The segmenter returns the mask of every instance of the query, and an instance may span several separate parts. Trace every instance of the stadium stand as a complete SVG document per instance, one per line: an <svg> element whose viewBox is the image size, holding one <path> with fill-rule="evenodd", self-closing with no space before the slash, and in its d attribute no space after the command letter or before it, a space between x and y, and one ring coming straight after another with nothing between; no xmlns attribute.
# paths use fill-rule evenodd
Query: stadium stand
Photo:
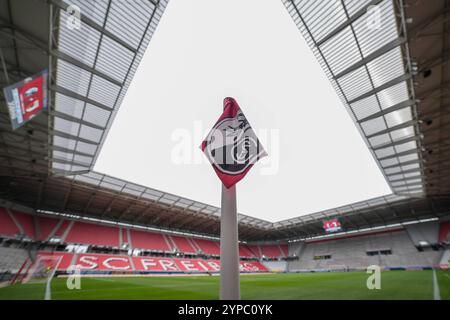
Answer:
<svg viewBox="0 0 450 320"><path fill-rule="evenodd" d="M169 236L173 241L178 251L186 253L195 253L199 250L196 250L190 242L189 242L187 238L179 236Z"/></svg>
<svg viewBox="0 0 450 320"><path fill-rule="evenodd" d="M35 229L34 225L33 216L20 212L14 210L10 210L11 215L13 219L22 233L31 239L35 239Z"/></svg>
<svg viewBox="0 0 450 320"><path fill-rule="evenodd" d="M450 242L450 221L445 221L440 224L440 226L438 240L440 243L447 242L447 243Z"/></svg>
<svg viewBox="0 0 450 320"><path fill-rule="evenodd" d="M121 247L125 244L129 244L128 233L128 229L120 228L119 235L119 243Z"/></svg>
<svg viewBox="0 0 450 320"><path fill-rule="evenodd" d="M220 247L218 243L210 240L200 239L195 239L193 238L192 240L200 249L203 253L210 255L220 255Z"/></svg>
<svg viewBox="0 0 450 320"><path fill-rule="evenodd" d="M280 249L283 256L287 257L289 254L289 252L288 245L284 244L279 244L278 246Z"/></svg>
<svg viewBox="0 0 450 320"><path fill-rule="evenodd" d="M7 208L1 208L0 206L0 235L13 237L18 234L20 233L20 231L16 224L12 219L6 209Z"/></svg>
<svg viewBox="0 0 450 320"><path fill-rule="evenodd" d="M445 250L442 256L440 261L440 265L447 265L447 267L450 267L450 249L446 249L448 250Z"/></svg>
<svg viewBox="0 0 450 320"><path fill-rule="evenodd" d="M387 268L408 267L431 267L438 264L438 259L440 255L439 251L430 250L421 252L416 247L409 236L408 232L402 228L379 232L375 232L331 239L324 239L312 241L306 241L299 257L299 260L289 262L288 267L289 271L332 269L336 266L343 266L350 269L361 269L374 264Z"/></svg>
<svg viewBox="0 0 450 320"><path fill-rule="evenodd" d="M155 233L151 232L141 231L132 229L130 231L131 237L131 241L133 245L133 248L145 249L157 251L161 251L170 252L172 251L162 234Z"/></svg>
<svg viewBox="0 0 450 320"><path fill-rule="evenodd" d="M259 245L254 245L250 244L246 246L248 247L247 248L253 253L255 257L261 258L262 257L262 253L261 249Z"/></svg>
<svg viewBox="0 0 450 320"><path fill-rule="evenodd" d="M436 220L432 222L428 222L419 224L407 225L405 227L411 239L417 247L425 242L429 244L434 244L438 243L439 224Z"/></svg>
<svg viewBox="0 0 450 320"><path fill-rule="evenodd" d="M274 272L285 272L287 269L287 262L285 261L263 261L262 263L269 271Z"/></svg>
<svg viewBox="0 0 450 320"><path fill-rule="evenodd" d="M192 259L172 256L177 252L191 256L200 253L217 257L220 253L220 244L212 240L153 232L118 226L114 226L50 216L36 215L0 208L0 235L7 238L16 239L17 235L23 233L36 240L47 241L53 237L59 238L61 244L79 244L100 248L96 251L89 250L82 254L55 251L53 253L64 257L60 269L65 269L72 263L80 263L87 270L109 271L120 270L124 271L191 272L214 272L216 267L214 261L220 264L219 260ZM375 264L388 268L431 267L446 259L443 251L432 250L431 246L446 240L450 229L449 222L434 222L411 225L382 231L350 234L349 235L295 242L288 244L253 243L240 245L239 250L242 259L261 259L264 265L252 264L260 261L251 261L249 265L241 267L245 271L252 270L281 272L285 271L318 270L339 268L352 269L359 269ZM114 255L117 251L123 244L129 244L124 248L152 251L157 255L166 255L166 257L149 257ZM424 240L431 245L422 249ZM104 256L97 252L109 253Z"/></svg>
<svg viewBox="0 0 450 320"><path fill-rule="evenodd" d="M55 232L53 236L57 237L61 239L61 243L65 241L65 237L69 232L73 224L73 221L67 220L61 220L58 224L56 228Z"/></svg>
<svg viewBox="0 0 450 320"><path fill-rule="evenodd" d="M169 272L173 271L174 272L179 271L176 265L173 260L174 259L169 258L151 257L132 257L132 260L135 267L135 270L140 271L164 272Z"/></svg>
<svg viewBox="0 0 450 320"><path fill-rule="evenodd" d="M297 241L299 242L293 242L289 244L288 249L288 256L293 257L299 257L301 254L304 247L305 242L301 241Z"/></svg>
<svg viewBox="0 0 450 320"><path fill-rule="evenodd" d="M279 244L259 244L257 245L247 245L245 248L247 252L246 253L250 256L254 256L260 258L264 257L269 258L273 258L284 257L288 256L288 246L285 244L277 245Z"/></svg>
<svg viewBox="0 0 450 320"><path fill-rule="evenodd" d="M131 271L133 270L131 262L129 256L117 255L90 254L89 254L79 254L77 256L75 264L80 266L84 269L88 270L119 271Z"/></svg>
<svg viewBox="0 0 450 320"><path fill-rule="evenodd" d="M64 252L50 252L42 251L37 254L40 256L56 256L61 257L61 259L58 265L58 269L61 270L67 270L71 265L75 264L75 260L77 256L76 254Z"/></svg>
<svg viewBox="0 0 450 320"><path fill-rule="evenodd" d="M119 237L118 228L88 223L80 222L76 221L73 225L64 241L68 243L91 244L101 246L119 247Z"/></svg>
<svg viewBox="0 0 450 320"><path fill-rule="evenodd" d="M27 259L29 258L28 252L24 249L4 247L0 247L0 273L10 272L11 273L16 273Z"/></svg>
<svg viewBox="0 0 450 320"><path fill-rule="evenodd" d="M26 213L18 212L12 212L8 213L6 209L0 207L0 234L11 237L21 233L21 229L25 231L28 236L37 240L44 241L48 240L53 237L59 238L61 243L80 244L99 246L118 247L127 242L131 248L142 249L153 251L172 252L175 247L179 253L180 252L187 254L196 254L201 250L204 254L216 256L220 256L220 246L218 242L206 239L195 238L175 235L167 235L153 232L103 225L96 223L91 223L38 215L34 216ZM240 256L247 258L261 258L263 254L267 257L274 257L285 256L288 250L286 245L243 245L239 247ZM13 214L14 220L11 217Z"/></svg>
<svg viewBox="0 0 450 320"><path fill-rule="evenodd" d="M41 216L37 216L36 219L37 230L36 231L36 239L41 241L45 241L49 239L53 234L58 224L59 220L52 218L45 217Z"/></svg>
<svg viewBox="0 0 450 320"><path fill-rule="evenodd" d="M261 253L263 256L272 258L276 257L280 257L285 256L285 255L279 245L260 245Z"/></svg>
<svg viewBox="0 0 450 320"><path fill-rule="evenodd" d="M189 259L174 259L175 262L179 269L180 270L190 272L216 272L220 270L220 262L216 260Z"/></svg>
<svg viewBox="0 0 450 320"><path fill-rule="evenodd" d="M147 257L135 256L131 257L123 255L95 254L84 253L78 254L55 252L40 252L39 256L46 256L50 255L63 257L58 267L58 271L65 271L72 263L79 266L84 272L89 271L114 271L131 272L135 271L142 272L182 272L186 273L195 272L216 272L220 270L220 260L190 259L182 259L166 257ZM268 272L267 268L259 262L247 262L241 261L240 266L241 272Z"/></svg>
<svg viewBox="0 0 450 320"><path fill-rule="evenodd" d="M243 272L267 272L269 271L261 262L257 261L247 262L249 261L241 261L240 264L240 271Z"/></svg>
<svg viewBox="0 0 450 320"><path fill-rule="evenodd" d="M252 258L256 257L254 253L245 245L240 245L239 248L239 253L240 257L251 258Z"/></svg>

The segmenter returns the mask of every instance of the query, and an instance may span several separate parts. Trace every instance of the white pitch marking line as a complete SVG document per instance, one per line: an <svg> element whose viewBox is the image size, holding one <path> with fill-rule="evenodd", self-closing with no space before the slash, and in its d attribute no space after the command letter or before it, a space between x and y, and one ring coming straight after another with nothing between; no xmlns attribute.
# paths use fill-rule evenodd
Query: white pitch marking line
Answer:
<svg viewBox="0 0 450 320"><path fill-rule="evenodd" d="M439 287L437 279L435 270L433 270L433 296L434 300L441 300Z"/></svg>

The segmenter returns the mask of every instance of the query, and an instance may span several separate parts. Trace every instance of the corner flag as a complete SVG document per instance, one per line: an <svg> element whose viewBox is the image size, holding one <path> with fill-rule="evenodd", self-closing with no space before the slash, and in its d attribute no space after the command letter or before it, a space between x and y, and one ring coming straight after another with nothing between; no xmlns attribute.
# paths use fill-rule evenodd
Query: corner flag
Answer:
<svg viewBox="0 0 450 320"><path fill-rule="evenodd" d="M212 165L219 178L228 189L244 178L254 164L260 159L268 155L267 154L235 99L228 97L224 99L224 109L222 114L205 139L201 144L201 148Z"/></svg>
<svg viewBox="0 0 450 320"><path fill-rule="evenodd" d="M233 98L227 97L223 101L224 109L222 114L201 145L202 150L209 160L222 183L221 218L220 263L221 262L220 296L221 300L240 300L239 265L238 227L236 193L236 183L243 179L250 169L259 159L267 155L242 111L237 103Z"/></svg>

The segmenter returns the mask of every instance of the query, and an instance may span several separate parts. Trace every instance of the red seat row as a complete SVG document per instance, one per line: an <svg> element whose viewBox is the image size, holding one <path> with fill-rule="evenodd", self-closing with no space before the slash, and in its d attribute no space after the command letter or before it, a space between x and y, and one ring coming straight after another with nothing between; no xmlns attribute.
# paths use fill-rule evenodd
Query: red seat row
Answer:
<svg viewBox="0 0 450 320"><path fill-rule="evenodd" d="M450 240L450 221L445 221L440 224L438 239L439 242L449 242Z"/></svg>
<svg viewBox="0 0 450 320"><path fill-rule="evenodd" d="M136 256L132 257L121 255L93 254L77 254L58 252L40 252L38 256L45 257L51 256L61 257L57 269L61 271L67 270L72 264L79 267L80 270L89 271L130 271L167 272L216 272L220 271L220 260L190 259L169 258L159 257L144 257ZM252 262L240 261L240 268L241 272L268 272L267 268L262 263L251 261Z"/></svg>
<svg viewBox="0 0 450 320"><path fill-rule="evenodd" d="M179 251L179 252L195 254L201 251L205 254L215 256L220 256L220 245L218 241L171 235L135 229L120 228L116 226L62 219L56 217L36 216L0 207L0 236L15 236L19 234L24 235L30 238L45 241L53 237L59 237L63 243L103 246L119 248L123 243L128 243L130 248L168 252ZM240 257L274 257L287 256L287 245L250 245L240 244L239 249Z"/></svg>

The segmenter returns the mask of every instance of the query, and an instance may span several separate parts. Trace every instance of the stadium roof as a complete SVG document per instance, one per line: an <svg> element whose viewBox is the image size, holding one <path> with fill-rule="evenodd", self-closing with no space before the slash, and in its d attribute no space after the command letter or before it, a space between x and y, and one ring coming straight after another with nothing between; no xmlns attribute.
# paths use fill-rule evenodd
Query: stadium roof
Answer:
<svg viewBox="0 0 450 320"><path fill-rule="evenodd" d="M335 1L312 5L312 1L284 1L289 12L308 43L366 142L391 188L395 194L423 194L425 188L421 158L421 141L419 134L416 97L413 84L411 61L405 45L407 37L405 20L396 7L401 2L374 0L372 1ZM372 14L367 13L371 6L376 6ZM408 179L414 175L416 179Z"/></svg>
<svg viewBox="0 0 450 320"><path fill-rule="evenodd" d="M0 111L0 197L39 209L124 221L167 229L214 235L219 234L219 208L91 171L112 122L168 1L120 1L0 0L0 30L2 70L0 77L1 86L16 82L45 68L50 70L50 109L16 131L11 131L7 109L2 100ZM340 216L348 231L416 220L448 216L450 210L449 179L449 84L448 23L444 18L448 11L447 1L427 2L382 0L362 1L300 1L282 0L313 51L371 151L394 194L288 220L273 223L241 214L239 218L240 235L243 240L290 239L323 234L321 220ZM73 28L67 10L70 3L81 7L81 29ZM381 25L368 28L368 7L378 5Z"/></svg>

